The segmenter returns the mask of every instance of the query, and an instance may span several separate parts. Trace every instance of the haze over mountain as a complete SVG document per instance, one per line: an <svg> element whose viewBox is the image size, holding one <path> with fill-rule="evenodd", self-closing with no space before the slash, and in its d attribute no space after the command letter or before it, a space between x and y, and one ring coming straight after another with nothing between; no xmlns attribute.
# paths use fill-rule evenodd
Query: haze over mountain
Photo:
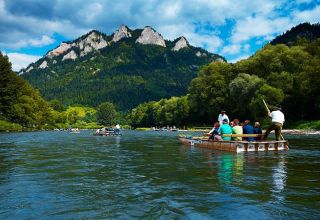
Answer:
<svg viewBox="0 0 320 220"><path fill-rule="evenodd" d="M191 80L196 76L196 72L199 66L215 61L226 61L223 57L210 53L203 49L191 46L185 37L180 37L173 41L166 40L157 32L153 28L148 26L143 29L130 30L127 26L123 25L110 36L94 30L70 42L64 42L36 62L31 64L25 69L21 70L19 74L30 82L35 88L39 89L42 95L48 100L55 99L61 100L65 104L79 104L95 106L105 101L110 101L114 103L122 110L130 109L142 102L175 96L184 95Z"/></svg>

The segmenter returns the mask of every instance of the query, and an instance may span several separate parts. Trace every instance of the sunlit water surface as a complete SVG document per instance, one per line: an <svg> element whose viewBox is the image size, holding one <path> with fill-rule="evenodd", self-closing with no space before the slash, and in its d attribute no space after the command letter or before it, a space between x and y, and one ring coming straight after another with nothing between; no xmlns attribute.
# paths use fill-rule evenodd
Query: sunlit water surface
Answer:
<svg viewBox="0 0 320 220"><path fill-rule="evenodd" d="M125 219L171 219L175 218L188 219L320 219L320 155L319 136L286 136L290 142L290 150L286 152L232 153L193 148L181 145L176 138L177 132L125 131L123 137L97 137L92 135L92 131L82 131L78 135L61 131L50 132L8 133L0 133L0 219L104 219L108 218Z"/></svg>

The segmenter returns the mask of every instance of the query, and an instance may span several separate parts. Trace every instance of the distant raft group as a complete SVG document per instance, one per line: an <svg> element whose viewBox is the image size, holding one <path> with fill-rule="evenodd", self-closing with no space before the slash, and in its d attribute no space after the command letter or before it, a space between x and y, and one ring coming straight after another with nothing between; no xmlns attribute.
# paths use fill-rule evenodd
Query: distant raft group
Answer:
<svg viewBox="0 0 320 220"><path fill-rule="evenodd" d="M95 133L94 134L94 135L99 136L122 136L122 133L121 128L119 124L118 124L114 127L108 128L104 127L100 129L97 129Z"/></svg>

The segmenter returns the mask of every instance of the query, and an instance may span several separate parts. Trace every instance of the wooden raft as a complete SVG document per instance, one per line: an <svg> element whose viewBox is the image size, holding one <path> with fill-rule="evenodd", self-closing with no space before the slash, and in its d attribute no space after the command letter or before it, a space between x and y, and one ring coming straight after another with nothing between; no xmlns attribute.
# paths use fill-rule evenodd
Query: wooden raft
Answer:
<svg viewBox="0 0 320 220"><path fill-rule="evenodd" d="M225 151L236 152L248 152L269 151L273 151L288 150L289 148L288 143L289 142L285 140L281 141L255 141L251 142L243 141L217 141L205 139L195 139L183 137L179 137L179 139L182 144L189 145L201 148L205 148Z"/></svg>

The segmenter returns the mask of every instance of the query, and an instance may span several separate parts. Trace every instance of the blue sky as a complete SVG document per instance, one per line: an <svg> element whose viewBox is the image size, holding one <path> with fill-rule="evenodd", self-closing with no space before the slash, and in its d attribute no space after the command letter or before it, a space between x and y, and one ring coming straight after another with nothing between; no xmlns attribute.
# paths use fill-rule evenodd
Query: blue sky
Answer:
<svg viewBox="0 0 320 220"><path fill-rule="evenodd" d="M173 40L180 36L185 36L192 45L206 48L208 51L222 55L230 62L235 62L251 55L276 36L296 25L305 22L316 23L320 22L320 0L174 0L93 0L89 1L81 0L0 0L0 50L8 56L13 65L13 70L18 70L37 60L50 50L58 46L62 41L73 40L93 29L99 30L109 35L115 31L122 23L133 29L151 26L160 33L166 39Z"/></svg>

